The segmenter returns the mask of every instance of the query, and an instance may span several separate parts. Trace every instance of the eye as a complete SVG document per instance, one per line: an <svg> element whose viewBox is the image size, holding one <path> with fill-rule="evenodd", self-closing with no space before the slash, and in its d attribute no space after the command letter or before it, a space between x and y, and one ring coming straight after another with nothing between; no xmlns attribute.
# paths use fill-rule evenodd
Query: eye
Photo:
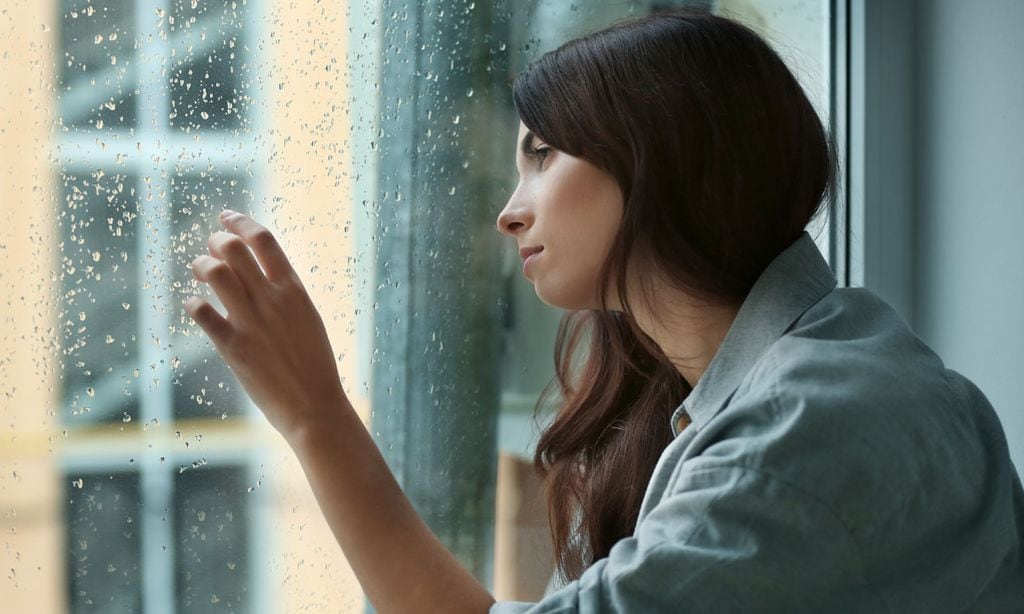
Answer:
<svg viewBox="0 0 1024 614"><path fill-rule="evenodd" d="M551 148L546 146L542 146L538 147L531 147L529 151L528 157L538 160L538 166L543 167L543 162L551 152Z"/></svg>

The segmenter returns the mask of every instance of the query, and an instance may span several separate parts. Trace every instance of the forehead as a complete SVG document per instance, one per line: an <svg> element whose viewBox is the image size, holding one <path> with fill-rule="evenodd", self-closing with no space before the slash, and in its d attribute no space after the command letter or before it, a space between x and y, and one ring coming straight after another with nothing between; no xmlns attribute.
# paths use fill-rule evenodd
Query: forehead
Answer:
<svg viewBox="0 0 1024 614"><path fill-rule="evenodd" d="M523 157L522 144L524 138L529 131L528 129L522 121L520 121L517 136L515 140L515 148L514 153L517 167Z"/></svg>
<svg viewBox="0 0 1024 614"><path fill-rule="evenodd" d="M542 141L520 120L516 141L517 147L516 151L517 156L522 153L536 141L537 142Z"/></svg>
<svg viewBox="0 0 1024 614"><path fill-rule="evenodd" d="M518 131L517 142L522 139L528 130L525 124L520 120Z"/></svg>

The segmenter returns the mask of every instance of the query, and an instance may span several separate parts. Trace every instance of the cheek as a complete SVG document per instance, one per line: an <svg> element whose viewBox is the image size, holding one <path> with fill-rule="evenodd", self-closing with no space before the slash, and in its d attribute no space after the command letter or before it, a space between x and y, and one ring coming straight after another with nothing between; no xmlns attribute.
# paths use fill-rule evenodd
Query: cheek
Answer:
<svg viewBox="0 0 1024 614"><path fill-rule="evenodd" d="M549 241L550 250L542 266L538 266L533 279L538 297L547 304L566 309L592 309L601 306L598 298L599 274L619 228L623 208L621 192L612 178L589 164L575 159L564 159L556 172L549 173L544 189L539 192L545 195L542 204L545 231L544 235Z"/></svg>
<svg viewBox="0 0 1024 614"><path fill-rule="evenodd" d="M588 202L581 198L571 198L557 204L558 212L551 211L550 227L558 228L542 264L539 260L533 276L538 297L549 305L571 310L599 308L598 295L599 275L617 230L617 219L613 219L599 211L595 211L594 202Z"/></svg>

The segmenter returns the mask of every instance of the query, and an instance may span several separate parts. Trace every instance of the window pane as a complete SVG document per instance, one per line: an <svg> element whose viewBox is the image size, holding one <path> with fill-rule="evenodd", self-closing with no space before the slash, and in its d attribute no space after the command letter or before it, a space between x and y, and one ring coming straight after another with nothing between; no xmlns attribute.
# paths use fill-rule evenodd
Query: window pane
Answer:
<svg viewBox="0 0 1024 614"><path fill-rule="evenodd" d="M201 3L190 0L173 0L167 30L177 54L167 61L171 113L169 117L170 125L186 132L193 130L236 130L244 126L248 100L247 90L251 63L249 49L243 39L243 26L249 9L247 3L234 0L219 0Z"/></svg>
<svg viewBox="0 0 1024 614"><path fill-rule="evenodd" d="M237 174L213 172L183 174L171 178L171 250L173 261L171 285L177 297L184 298L201 291L189 267L190 262L199 254L207 252L207 240L212 233L222 229L216 219L222 209L250 210L255 200L245 177ZM211 344L193 336L184 337L183 328L175 331L171 344L176 348L173 408L175 418L180 420L205 418L224 419L244 413L246 398L229 369ZM188 321L179 299L176 303L176 321ZM218 299L213 302L223 314L226 310Z"/></svg>
<svg viewBox="0 0 1024 614"><path fill-rule="evenodd" d="M63 383L63 420L68 425L126 421L138 418L137 304L136 212L137 208L136 179L131 174L95 172L91 173L65 173L59 177L64 196L58 220L61 233L59 263L62 303L61 323L64 370Z"/></svg>
<svg viewBox="0 0 1024 614"><path fill-rule="evenodd" d="M60 90L60 119L65 126L77 128L113 129L130 127L136 124L136 112L134 47L135 43L135 2L131 0L109 0L102 2L92 2L88 0L60 0L61 24L57 61Z"/></svg>
<svg viewBox="0 0 1024 614"><path fill-rule="evenodd" d="M216 469L189 470L176 476L175 520L177 549L176 592L179 612L219 614L225 612L249 612L248 589L248 499L244 471L236 466Z"/></svg>
<svg viewBox="0 0 1024 614"><path fill-rule="evenodd" d="M65 492L68 533L68 570L70 610L76 614L95 613L99 614L141 612L140 531L140 498L138 478L135 473L115 474L67 474Z"/></svg>

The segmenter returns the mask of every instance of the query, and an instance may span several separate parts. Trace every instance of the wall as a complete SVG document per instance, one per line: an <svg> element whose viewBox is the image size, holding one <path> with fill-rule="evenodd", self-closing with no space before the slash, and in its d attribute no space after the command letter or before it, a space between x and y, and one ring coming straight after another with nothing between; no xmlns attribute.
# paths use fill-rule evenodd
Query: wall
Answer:
<svg viewBox="0 0 1024 614"><path fill-rule="evenodd" d="M1024 361L1024 223L1024 75L1020 65L1024 54L1024 2L1009 0L962 1L958 0L921 0L916 5L914 165L915 185L913 323L919 335L940 354L947 366L964 374L984 391L1001 417L1017 470L1024 468L1024 379L1020 374Z"/></svg>

